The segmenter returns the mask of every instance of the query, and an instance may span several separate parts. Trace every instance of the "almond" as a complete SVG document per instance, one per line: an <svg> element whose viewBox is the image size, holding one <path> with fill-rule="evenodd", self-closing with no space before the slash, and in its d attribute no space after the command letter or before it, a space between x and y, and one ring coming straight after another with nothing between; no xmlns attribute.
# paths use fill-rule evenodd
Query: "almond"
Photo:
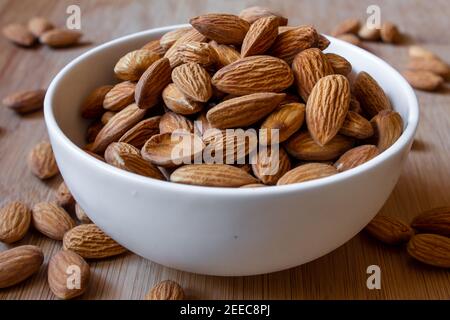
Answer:
<svg viewBox="0 0 450 320"><path fill-rule="evenodd" d="M89 143L93 143L98 134L104 126L101 120L99 121L95 121L90 124L87 129L86 134L86 141Z"/></svg>
<svg viewBox="0 0 450 320"><path fill-rule="evenodd" d="M155 62L160 59L160 56L154 52L147 50L140 49L130 52L121 58L117 63L114 69L115 74L118 79L125 81L135 81L139 80L143 73Z"/></svg>
<svg viewBox="0 0 450 320"><path fill-rule="evenodd" d="M172 168L180 165L184 163L189 163L200 155L201 156L204 146L202 140L197 136L191 133L187 133L174 135L171 133L165 133L156 135L149 139L142 149L141 154L144 159L151 162L155 165L167 168Z"/></svg>
<svg viewBox="0 0 450 320"><path fill-rule="evenodd" d="M203 135L206 131L212 128L212 127L208 120L207 119L206 114L207 113L203 112L199 114L194 123L194 132L197 134Z"/></svg>
<svg viewBox="0 0 450 320"><path fill-rule="evenodd" d="M278 35L269 53L274 56L284 60L289 64L291 64L297 54L302 51L317 46L318 42L318 35L315 29L311 26L302 26L289 30Z"/></svg>
<svg viewBox="0 0 450 320"><path fill-rule="evenodd" d="M335 37L338 36L345 34L355 34L360 30L361 24L359 20L360 19L350 18L343 21L336 26L331 33L331 35Z"/></svg>
<svg viewBox="0 0 450 320"><path fill-rule="evenodd" d="M342 172L356 167L372 159L380 154L380 153L377 147L373 145L363 145L355 148L351 149L345 153L338 159L334 165L340 173Z"/></svg>
<svg viewBox="0 0 450 320"><path fill-rule="evenodd" d="M164 176L159 169L143 159L139 150L131 145L121 142L117 143L111 143L108 147L105 152L105 159L107 163L116 167L139 175L148 177L160 180L165 180Z"/></svg>
<svg viewBox="0 0 450 320"><path fill-rule="evenodd" d="M363 113L362 109L358 100L352 95L352 96L350 100L349 111L352 111L356 113L361 114Z"/></svg>
<svg viewBox="0 0 450 320"><path fill-rule="evenodd" d="M57 240L62 240L65 233L69 230L75 227L75 223L68 213L61 207L54 203L41 202L37 204L33 207L32 214L32 218L33 226L39 231L46 236L52 239Z"/></svg>
<svg viewBox="0 0 450 320"><path fill-rule="evenodd" d="M279 14L274 12L267 8L258 6L254 6L245 9L240 12L239 17L244 20L245 20L249 23L252 24L258 20L265 17L275 16L277 18L277 22L279 26L286 26L288 23L288 19L284 17Z"/></svg>
<svg viewBox="0 0 450 320"><path fill-rule="evenodd" d="M431 72L444 78L444 79L448 79L450 75L450 66L439 58L411 58L408 64L407 68L414 71L426 71Z"/></svg>
<svg viewBox="0 0 450 320"><path fill-rule="evenodd" d="M357 113L352 111L348 111L347 115L343 124L339 131L340 134L344 135L358 139L366 139L371 137L374 133L371 123L365 118Z"/></svg>
<svg viewBox="0 0 450 320"><path fill-rule="evenodd" d="M100 120L103 126L107 124L118 112L108 111L102 115L101 120Z"/></svg>
<svg viewBox="0 0 450 320"><path fill-rule="evenodd" d="M25 280L38 271L44 260L44 256L42 251L38 246L26 245L25 246L21 246L1 252L0 253L0 289L10 287L19 283Z"/></svg>
<svg viewBox="0 0 450 320"><path fill-rule="evenodd" d="M163 57L165 54L167 50L160 45L160 41L158 40L152 40L146 44L140 49L145 50L147 50L152 52L156 54L160 57Z"/></svg>
<svg viewBox="0 0 450 320"><path fill-rule="evenodd" d="M118 142L123 142L131 145L139 149L145 144L145 142L153 136L159 133L159 125L161 116L156 116L141 121L134 126L130 129L120 138Z"/></svg>
<svg viewBox="0 0 450 320"><path fill-rule="evenodd" d="M58 48L69 47L77 44L82 36L82 33L74 30L62 29L56 29L48 30L40 36L40 42L47 45L51 47Z"/></svg>
<svg viewBox="0 0 450 320"><path fill-rule="evenodd" d="M103 102L103 108L107 110L114 111L118 111L122 110L126 107L134 102L136 85L133 82L126 81L116 85L106 93Z"/></svg>
<svg viewBox="0 0 450 320"><path fill-rule="evenodd" d="M207 118L212 127L221 129L232 128L245 127L255 123L271 113L281 102L285 98L285 94L267 93L256 93L227 100L217 105L208 111Z"/></svg>
<svg viewBox="0 0 450 320"><path fill-rule="evenodd" d="M304 122L305 116L305 105L297 102L291 102L283 105L269 115L260 127L267 130L260 131L260 142L267 141L270 145L271 141L271 131L274 129L279 130L279 134L278 138L280 143L285 141L292 135L300 129Z"/></svg>
<svg viewBox="0 0 450 320"><path fill-rule="evenodd" d="M410 46L408 52L410 57L413 58L436 59L439 59L434 52L433 52L426 48L419 46L415 45L411 45L413 46Z"/></svg>
<svg viewBox="0 0 450 320"><path fill-rule="evenodd" d="M377 140L377 145L381 153L387 149L395 143L401 135L403 131L403 121L400 115L396 112L388 110L384 110L386 111L382 111L370 121L374 130L374 136Z"/></svg>
<svg viewBox="0 0 450 320"><path fill-rule="evenodd" d="M191 62L199 64L204 67L209 67L215 64L217 60L216 52L208 43L198 42L185 42L187 43L180 44L177 48L177 54L183 63L187 63Z"/></svg>
<svg viewBox="0 0 450 320"><path fill-rule="evenodd" d="M446 268L450 268L450 238L438 235L430 234L419 234L412 237L408 244L407 249L409 255L418 260L426 264L438 267Z"/></svg>
<svg viewBox="0 0 450 320"><path fill-rule="evenodd" d="M84 209L77 203L76 202L75 209L75 213L78 220L83 224L91 224L92 222L88 216L87 215Z"/></svg>
<svg viewBox="0 0 450 320"><path fill-rule="evenodd" d="M103 103L107 94L112 90L114 86L110 85L105 85L107 86L102 86L93 90L90 94L84 101L81 108L81 114L83 118L91 119L96 118L102 115L105 111L103 107Z"/></svg>
<svg viewBox="0 0 450 320"><path fill-rule="evenodd" d="M343 34L339 36L336 37L341 40L349 43L356 46L361 47L362 47L362 43L361 41L356 35L352 34Z"/></svg>
<svg viewBox="0 0 450 320"><path fill-rule="evenodd" d="M69 207L75 203L75 200L72 195L65 182L63 181L59 186L56 193L55 201L57 205L64 207Z"/></svg>
<svg viewBox="0 0 450 320"><path fill-rule="evenodd" d="M205 69L196 63L186 63L174 69L172 73L172 78L173 82L177 85L178 89L189 98L195 101L202 102L207 102L211 98L212 94L211 78Z"/></svg>
<svg viewBox="0 0 450 320"><path fill-rule="evenodd" d="M363 24L359 31L358 32L358 37L362 39L362 40L371 41L376 41L380 40L381 35L380 33L380 29L376 27L371 26L367 24Z"/></svg>
<svg viewBox="0 0 450 320"><path fill-rule="evenodd" d="M204 36L221 44L241 45L245 36L249 30L250 24L237 16L230 14L207 14L190 19L190 24Z"/></svg>
<svg viewBox="0 0 450 320"><path fill-rule="evenodd" d="M295 84L299 95L306 101L307 101L312 90L318 81L325 76L331 75L334 73L332 65L324 54L318 48L310 48L312 49L307 49L299 53L295 58L292 64L292 68L295 78Z"/></svg>
<svg viewBox="0 0 450 320"><path fill-rule="evenodd" d="M43 141L34 147L29 154L28 159L28 166L34 175L41 179L47 179L53 177L59 173L59 171L53 152L51 145L48 141Z"/></svg>
<svg viewBox="0 0 450 320"><path fill-rule="evenodd" d="M184 291L178 283L168 280L161 282L154 287L153 287L151 291L146 295L145 300L184 300Z"/></svg>
<svg viewBox="0 0 450 320"><path fill-rule="evenodd" d="M364 72L360 72L357 77L353 85L353 93L358 101L359 101L363 110L371 117L377 115L380 111L385 110L392 110L391 104L388 98L383 90L376 81L368 73Z"/></svg>
<svg viewBox="0 0 450 320"><path fill-rule="evenodd" d="M44 33L47 31L54 29L54 25L47 19L42 17L35 17L31 19L30 19L28 23L28 29L34 36L38 38Z"/></svg>
<svg viewBox="0 0 450 320"><path fill-rule="evenodd" d="M397 43L400 41L400 37L401 35L397 27L397 26L390 22L386 22L382 24L380 31L381 38L383 42L388 43Z"/></svg>
<svg viewBox="0 0 450 320"><path fill-rule="evenodd" d="M431 233L435 234L439 234L445 236L450 236L450 207L438 207L426 211L419 215L414 218L411 224L413 228L421 232Z"/></svg>
<svg viewBox="0 0 450 320"><path fill-rule="evenodd" d="M117 243L94 224L84 224L76 227L67 232L64 236L63 243L64 250L69 250L74 252L86 259L100 259L118 255L127 251L126 249Z"/></svg>
<svg viewBox="0 0 450 320"><path fill-rule="evenodd" d="M43 107L46 91L47 90L41 90L21 91L11 94L4 98L2 102L4 106L9 108L20 114L24 114L36 111L42 109Z"/></svg>
<svg viewBox="0 0 450 320"><path fill-rule="evenodd" d="M184 130L187 132L193 132L194 128L193 124L190 120L183 116L179 114L172 112L166 112L161 118L159 125L159 130L161 134L167 133L171 133L177 130Z"/></svg>
<svg viewBox="0 0 450 320"><path fill-rule="evenodd" d="M443 83L444 83L444 79L440 76L436 74L429 71L425 71L421 70L415 71L407 70L401 73L413 88L426 91L434 91L440 88Z"/></svg>
<svg viewBox="0 0 450 320"><path fill-rule="evenodd" d="M259 55L263 54L271 47L278 35L278 21L277 17L273 16L269 16L261 18L253 23L250 28L243 41L241 51L241 56L244 57L255 55Z"/></svg>
<svg viewBox="0 0 450 320"><path fill-rule="evenodd" d="M30 225L31 219L31 212L28 207L23 204L19 202L11 202L0 209L0 241L9 244L16 242L20 240L25 236L28 231Z"/></svg>
<svg viewBox="0 0 450 320"><path fill-rule="evenodd" d="M212 80L214 86L220 90L227 93L237 95L243 95L261 92L280 92L290 87L294 79L293 74L288 64L280 59L269 56L251 56L239 60L226 66L218 71L214 76Z"/></svg>
<svg viewBox="0 0 450 320"><path fill-rule="evenodd" d="M254 183L256 184L250 184L239 187L243 189L253 188L266 187L266 185L258 183Z"/></svg>
<svg viewBox="0 0 450 320"><path fill-rule="evenodd" d="M93 152L98 153L102 153L107 147L110 143L118 141L125 133L139 122L144 116L147 110L140 109L136 104L132 104L116 114L103 128L98 135L95 140L92 149Z"/></svg>
<svg viewBox="0 0 450 320"><path fill-rule="evenodd" d="M320 34L318 35L318 39L317 48L318 48L323 51L330 45L330 41L324 35Z"/></svg>
<svg viewBox="0 0 450 320"><path fill-rule="evenodd" d="M164 89L171 81L171 76L172 70L170 64L169 59L163 58L153 63L144 73L139 80L139 81L136 87L135 94L135 100L140 109L149 109L154 107L158 102L160 98L161 94Z"/></svg>
<svg viewBox="0 0 450 320"><path fill-rule="evenodd" d="M183 115L188 115L197 113L203 109L203 103L191 100L182 93L175 84L171 83L165 88L162 93L162 97L167 108L168 108L174 112Z"/></svg>
<svg viewBox="0 0 450 320"><path fill-rule="evenodd" d="M171 67L174 68L182 64L182 61L178 54L178 47L183 44L186 43L195 41L198 42L204 42L206 41L206 37L194 29L191 29L179 37L177 41L168 49L164 56L164 57L169 59Z"/></svg>
<svg viewBox="0 0 450 320"><path fill-rule="evenodd" d="M20 24L10 24L6 26L5 26L2 31L3 35L10 41L16 44L17 45L25 47L30 47L35 44L36 40L35 36L24 26Z"/></svg>
<svg viewBox="0 0 450 320"><path fill-rule="evenodd" d="M299 183L322 178L330 176L338 173L335 167L327 164L315 163L310 163L303 165L299 166L289 171L279 179L277 185L285 185Z"/></svg>
<svg viewBox="0 0 450 320"><path fill-rule="evenodd" d="M394 217L379 214L366 226L365 230L372 236L378 240L386 244L393 245L404 243L408 241L413 236L414 232L409 226L398 219Z"/></svg>
<svg viewBox="0 0 450 320"><path fill-rule="evenodd" d="M346 77L339 75L330 75L320 79L312 90L306 106L306 118L308 129L316 143L322 146L330 142L339 131L345 120L349 108L350 96L350 85Z"/></svg>
<svg viewBox="0 0 450 320"><path fill-rule="evenodd" d="M337 135L329 142L323 146L318 145L312 138L309 132L298 132L292 136L286 141L285 146L286 151L292 156L300 160L313 161L326 161L335 159L353 147L354 141L350 138L343 136Z"/></svg>
<svg viewBox="0 0 450 320"><path fill-rule="evenodd" d="M274 148L260 148L259 152L256 154L252 168L254 175L259 179L266 185L276 185L279 179L286 173L291 169L291 163L289 157L283 148L277 148L278 150L274 152Z"/></svg>
<svg viewBox="0 0 450 320"><path fill-rule="evenodd" d="M50 260L48 266L48 283L51 290L57 297L64 300L68 300L80 296L86 291L90 277L90 268L86 261L79 255L71 251L62 250L55 254ZM79 279L74 284L70 277L73 271L76 270Z"/></svg>
<svg viewBox="0 0 450 320"><path fill-rule="evenodd" d="M192 29L191 27L184 27L186 28L182 28L171 31L163 35L159 41L160 45L165 49L167 50L171 48L176 42L178 40L184 35Z"/></svg>
<svg viewBox="0 0 450 320"><path fill-rule="evenodd" d="M352 70L352 66L350 62L343 57L337 54L331 53L326 53L325 55L330 63L335 73L340 74L345 76L349 75Z"/></svg>
<svg viewBox="0 0 450 320"><path fill-rule="evenodd" d="M197 165L186 165L174 171L170 177L170 181L177 183L193 185L219 187L238 187L254 183L257 183L257 179L253 177L241 169L231 166L223 164L201 164Z"/></svg>
<svg viewBox="0 0 450 320"><path fill-rule="evenodd" d="M235 49L231 46L219 44L214 41L212 41L209 43L211 47L215 52L216 60L216 64L218 68L219 69L236 61L240 59L240 53Z"/></svg>

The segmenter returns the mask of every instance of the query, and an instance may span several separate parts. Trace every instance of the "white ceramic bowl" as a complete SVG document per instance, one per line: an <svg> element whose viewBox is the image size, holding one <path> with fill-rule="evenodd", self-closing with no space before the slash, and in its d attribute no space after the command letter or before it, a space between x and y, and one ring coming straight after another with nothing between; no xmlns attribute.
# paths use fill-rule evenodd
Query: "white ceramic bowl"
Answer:
<svg viewBox="0 0 450 320"><path fill-rule="evenodd" d="M45 118L56 159L64 179L76 199L95 223L119 243L139 255L166 266L195 273L217 275L250 275L272 272L300 265L329 253L353 237L374 217L385 202L396 183L411 146L418 123L418 104L412 89L396 70L380 59L366 51L332 37L328 51L343 55L351 62L355 71L367 71L379 82L404 120L406 130L393 146L376 158L352 170L322 179L288 186L248 189L233 189L192 186L154 180L117 169L90 156L78 147L84 145L84 133L87 125L79 115L79 106L93 88L114 82L113 67L121 56L180 26L172 26L133 34L97 47L73 61L58 74L48 90L45 102Z"/></svg>

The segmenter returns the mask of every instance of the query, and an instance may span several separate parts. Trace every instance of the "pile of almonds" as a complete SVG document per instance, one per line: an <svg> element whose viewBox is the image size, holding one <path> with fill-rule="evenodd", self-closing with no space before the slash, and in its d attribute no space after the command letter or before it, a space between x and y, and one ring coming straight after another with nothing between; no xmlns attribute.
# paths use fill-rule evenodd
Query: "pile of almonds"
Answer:
<svg viewBox="0 0 450 320"><path fill-rule="evenodd" d="M34 17L28 21L27 26L17 23L7 24L2 30L3 36L13 43L21 47L28 48L32 47L38 43L44 44L52 48L60 48L72 46L77 44L82 36L82 33L78 31L61 28L56 28L48 19L41 17Z"/></svg>
<svg viewBox="0 0 450 320"><path fill-rule="evenodd" d="M88 143L85 150L112 165L143 176L185 184L220 187L250 187L292 184L333 175L353 168L373 158L388 148L399 138L403 130L402 117L393 110L388 97L374 78L362 71L351 81L352 66L343 56L323 52L330 42L311 26L286 27L287 19L266 10L251 8L245 10L238 16L230 14L206 14L190 19L191 27L174 30L151 42L124 55L113 68L119 84L97 87L86 99L81 108L81 116L92 121L86 134ZM252 129L263 133L255 145L224 134L227 129ZM187 153L174 158L174 151L180 141L174 138L174 133L181 130L194 146ZM209 162L200 156L207 150L213 150L214 155L223 154L223 159L234 158L234 162ZM278 171L267 174L265 169L275 161L279 162ZM257 143L261 144L268 140L267 152L255 151ZM275 130L279 135L278 141L269 140ZM202 161L191 164L187 161L199 157Z"/></svg>

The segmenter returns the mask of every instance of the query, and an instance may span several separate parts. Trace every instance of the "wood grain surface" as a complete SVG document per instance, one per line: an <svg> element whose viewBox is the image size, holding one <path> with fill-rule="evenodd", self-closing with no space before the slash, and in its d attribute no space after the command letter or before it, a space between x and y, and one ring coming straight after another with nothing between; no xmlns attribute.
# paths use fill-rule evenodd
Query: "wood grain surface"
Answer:
<svg viewBox="0 0 450 320"><path fill-rule="evenodd" d="M450 11L450 2L446 0L358 1L351 0L331 1L320 0L304 1L292 0L254 1L152 0L148 1L114 0L83 1L69 0L0 0L0 20L2 25L13 22L26 23L32 16L39 15L47 17L59 25L65 25L67 5L79 4L82 11L82 30L85 35L83 45L70 49L53 50L43 47L27 50L13 46L4 39L0 39L0 97L18 90L46 87L61 68L74 58L94 46L124 35L154 27L188 22L190 17L207 12L237 12L248 6L258 4L274 8L288 16L292 25L313 23L321 32L328 33L336 23L348 17L364 18L367 5L378 4L382 11L382 19L395 21L409 37L409 42L423 44L450 62L450 39L448 15ZM195 299L450 299L450 271L425 266L410 259L403 248L394 248L381 245L361 233L334 252L305 265L286 271L254 277L213 277L185 273L163 267L132 254L91 263L92 281L83 299L141 299L149 289L160 280L171 279L179 282L186 290L188 298ZM421 121L414 146L397 186L382 210L383 213L392 215L409 222L417 213L435 206L450 205L450 91L448 86L437 94L417 92L421 108ZM53 198L61 178L57 178L42 183L28 171L25 160L30 149L47 135L41 112L22 117L5 108L0 108L0 206L12 200L21 200L30 205ZM55 299L47 284L45 264L38 273L28 280L12 288L0 290L0 299ZM370 43L366 47L401 71L407 60L407 45L396 46ZM32 231L20 244L33 244L43 247L47 260L60 249L61 244L47 239ZM381 266L382 290L368 290L366 286L366 268L373 264ZM7 247L0 244L0 251Z"/></svg>

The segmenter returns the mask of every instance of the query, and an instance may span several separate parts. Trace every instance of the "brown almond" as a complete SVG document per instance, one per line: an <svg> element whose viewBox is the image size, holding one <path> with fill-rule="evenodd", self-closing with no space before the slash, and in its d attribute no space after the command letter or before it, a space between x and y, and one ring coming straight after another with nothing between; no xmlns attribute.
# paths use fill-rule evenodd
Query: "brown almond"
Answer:
<svg viewBox="0 0 450 320"><path fill-rule="evenodd" d="M58 174L59 170L55 159L51 145L48 141L43 141L35 146L31 151L28 156L28 166L34 175L41 179L46 179L51 178Z"/></svg>
<svg viewBox="0 0 450 320"><path fill-rule="evenodd" d="M438 235L430 234L419 234L412 237L407 246L407 251L410 256L426 264L438 267L446 268L450 268L450 238Z"/></svg>
<svg viewBox="0 0 450 320"><path fill-rule="evenodd" d="M221 129L245 127L255 123L271 113L281 102L285 98L285 94L267 93L256 93L235 98L230 99L218 104L207 112L207 118L210 124L215 128Z"/></svg>
<svg viewBox="0 0 450 320"><path fill-rule="evenodd" d="M319 145L324 146L334 138L341 128L348 112L350 99L351 95L349 82L347 78L341 75L330 75L320 79L314 87L308 99L306 107L306 120L309 131L312 137Z"/></svg>
<svg viewBox="0 0 450 320"><path fill-rule="evenodd" d="M382 24L380 31L381 38L383 42L388 43L397 43L400 41L400 37L401 35L396 25L390 22L386 22Z"/></svg>
<svg viewBox="0 0 450 320"><path fill-rule="evenodd" d="M128 81L120 83L116 85L106 93L103 102L103 108L107 110L114 111L118 111L122 110L129 105L133 103L135 98L135 94L136 84Z"/></svg>
<svg viewBox="0 0 450 320"><path fill-rule="evenodd" d="M2 102L4 106L9 108L20 114L24 114L36 111L42 109L43 107L46 91L47 90L33 90L21 91L11 94L4 98Z"/></svg>
<svg viewBox="0 0 450 320"><path fill-rule="evenodd" d="M28 29L34 36L38 38L44 33L50 30L54 29L54 25L47 19L42 17L34 17L28 21Z"/></svg>
<svg viewBox="0 0 450 320"><path fill-rule="evenodd" d="M450 236L450 207L438 207L426 211L422 213L414 218L411 224L412 227L420 232L439 234L445 236Z"/></svg>
<svg viewBox="0 0 450 320"><path fill-rule="evenodd" d="M330 45L330 41L324 35L320 34L318 35L318 39L317 48L318 48L323 51Z"/></svg>
<svg viewBox="0 0 450 320"><path fill-rule="evenodd" d="M407 70L401 73L411 86L416 89L427 91L434 91L440 88L443 83L444 83L444 79L440 76L432 72L428 71L419 70L417 71Z"/></svg>
<svg viewBox="0 0 450 320"><path fill-rule="evenodd" d="M353 94L350 100L349 111L352 111L356 113L361 114L363 113L363 111L358 100L356 99L354 95Z"/></svg>
<svg viewBox="0 0 450 320"><path fill-rule="evenodd" d="M343 21L336 26L331 33L331 35L335 37L338 36L345 34L356 34L360 30L361 24L359 20L360 19L350 18Z"/></svg>
<svg viewBox="0 0 450 320"><path fill-rule="evenodd" d="M118 255L128 251L107 235L94 224L84 224L76 227L67 232L64 236L63 243L63 248L74 252L86 259L100 259Z"/></svg>
<svg viewBox="0 0 450 320"><path fill-rule="evenodd" d="M155 62L160 59L160 56L154 52L147 50L140 49L142 50L136 50L128 53L120 59L114 67L114 71L117 78L124 81L135 81L139 80L143 73Z"/></svg>
<svg viewBox="0 0 450 320"><path fill-rule="evenodd" d="M365 227L365 231L369 233L373 237L382 242L386 244L393 245L404 243L410 240L414 233L412 229L406 224L394 217L379 214Z"/></svg>
<svg viewBox="0 0 450 320"><path fill-rule="evenodd" d="M243 41L241 51L241 56L244 57L255 55L259 55L263 54L271 47L278 35L278 21L277 17L273 16L269 16L261 18L253 23L250 28Z"/></svg>
<svg viewBox="0 0 450 320"><path fill-rule="evenodd" d="M60 48L73 46L77 44L82 36L82 33L74 30L62 29L57 28L47 31L40 36L40 42L54 48Z"/></svg>
<svg viewBox="0 0 450 320"><path fill-rule="evenodd" d="M373 145L363 145L355 148L351 149L345 153L336 161L334 165L340 173L342 172L356 167L372 159L380 154L380 153L377 147Z"/></svg>
<svg viewBox="0 0 450 320"><path fill-rule="evenodd" d="M154 287L153 287L151 291L146 295L145 300L184 300L184 292L182 288L178 283L168 280L161 282Z"/></svg>
<svg viewBox="0 0 450 320"><path fill-rule="evenodd" d="M55 201L57 205L64 207L68 207L72 206L75 202L75 200L65 182L63 181L59 186L56 192Z"/></svg>
<svg viewBox="0 0 450 320"><path fill-rule="evenodd" d="M381 36L380 29L376 27L370 26L367 24L363 24L358 32L358 37L362 39L362 40L371 41L379 41Z"/></svg>
<svg viewBox="0 0 450 320"><path fill-rule="evenodd" d="M98 88L91 92L89 96L85 99L81 107L81 114L83 118L91 119L96 118L102 115L105 111L103 107L103 103L107 94L112 90L114 86L110 85L105 85L107 86L102 86Z"/></svg>
<svg viewBox="0 0 450 320"><path fill-rule="evenodd" d="M358 139L366 139L371 137L374 133L373 128L370 122L365 118L357 113L353 111L348 111L347 115L343 124L339 131L340 134Z"/></svg>
<svg viewBox="0 0 450 320"><path fill-rule="evenodd" d="M74 227L75 227L75 223L68 213L61 207L54 203L41 202L37 204L33 207L32 214L32 218L33 226L40 232L46 236L52 239L57 240L62 240L65 233Z"/></svg>
<svg viewBox="0 0 450 320"><path fill-rule="evenodd" d="M408 64L407 68L414 71L426 71L431 72L448 80L450 76L450 66L439 58L411 58Z"/></svg>
<svg viewBox="0 0 450 320"><path fill-rule="evenodd" d="M34 45L36 41L36 39L34 35L24 26L23 25L14 23L15 24L10 24L4 27L2 30L3 35L10 41L17 45L25 47L30 47Z"/></svg>
<svg viewBox="0 0 450 320"><path fill-rule="evenodd" d="M186 165L174 171L170 177L170 181L177 183L193 185L216 187L238 187L254 183L257 183L257 179L253 177L241 169L229 165L221 164L200 164L196 165Z"/></svg>
<svg viewBox="0 0 450 320"><path fill-rule="evenodd" d="M177 54L183 63L189 63L191 62L199 64L204 67L209 67L215 64L217 60L216 52L208 43L200 42L185 42L187 43L180 44L177 48Z"/></svg>
<svg viewBox="0 0 450 320"><path fill-rule="evenodd" d="M279 26L286 26L288 23L288 19L275 12L268 8L258 6L254 6L245 9L240 12L239 17L244 20L245 20L249 23L252 24L258 20L265 17L274 16L277 18L277 22Z"/></svg>
<svg viewBox="0 0 450 320"><path fill-rule="evenodd" d="M158 40L152 40L146 44L140 49L145 50L151 51L156 54L160 57L163 57L165 54L167 50L160 45L160 41Z"/></svg>
<svg viewBox="0 0 450 320"><path fill-rule="evenodd" d="M7 250L0 253L0 289L13 286L25 280L37 272L40 268L44 260L44 256L42 251L39 247L30 245L24 245Z"/></svg>
<svg viewBox="0 0 450 320"><path fill-rule="evenodd" d="M25 236L28 231L30 225L31 219L31 210L27 206L22 203L16 201L9 203L0 209L0 241L9 244L16 242L20 240Z"/></svg>
<svg viewBox="0 0 450 320"><path fill-rule="evenodd" d="M375 79L371 77L368 73L364 72L360 72L357 77L353 85L353 93L358 101L359 101L363 110L371 117L377 115L380 111L385 110L391 110L392 108L389 99L383 90L379 85Z"/></svg>
<svg viewBox="0 0 450 320"><path fill-rule="evenodd" d="M387 149L395 143L401 135L403 131L403 121L400 115L396 112L387 110L382 111L370 121L374 130L374 137L377 141L377 145L381 153Z"/></svg>
<svg viewBox="0 0 450 320"><path fill-rule="evenodd" d="M255 176L259 179L266 185L276 185L279 179L286 173L291 169L291 163L289 157L282 147L278 148L276 152L274 148L260 148L258 152L253 160L252 169Z"/></svg>
<svg viewBox="0 0 450 320"><path fill-rule="evenodd" d="M205 36L200 33L196 30L192 28L193 29L189 30L178 38L178 39L167 51L164 56L164 57L169 59L171 67L174 68L182 64L182 60L178 54L178 47L183 44L185 43L192 42L204 42L207 40Z"/></svg>
<svg viewBox="0 0 450 320"><path fill-rule="evenodd" d="M433 52L428 49L421 46L415 45L413 45L409 47L408 53L411 58L415 58L432 59L439 59L439 57Z"/></svg>
<svg viewBox="0 0 450 320"><path fill-rule="evenodd" d="M164 176L159 169L150 163L143 159L141 155L140 150L131 145L121 142L116 143L111 143L108 147L105 152L105 159L107 163L118 168L140 175L160 180L165 180Z"/></svg>
<svg viewBox="0 0 450 320"><path fill-rule="evenodd" d="M333 69L336 74L340 74L345 76L349 75L352 70L352 66L350 62L343 57L337 54L331 53L326 53L325 55L330 63Z"/></svg>
<svg viewBox="0 0 450 320"><path fill-rule="evenodd" d="M173 82L177 85L178 89L189 98L195 101L202 102L206 102L210 99L212 95L212 91L211 80L210 76L205 69L196 63L186 63L174 69L172 73L172 78Z"/></svg>
<svg viewBox="0 0 450 320"><path fill-rule="evenodd" d="M356 35L352 34L343 34L339 36L336 37L341 40L349 43L356 46L361 47L362 47L362 43L361 41Z"/></svg>
<svg viewBox="0 0 450 320"><path fill-rule="evenodd" d="M338 173L335 167L327 164L317 163L310 163L303 165L299 166L289 171L279 179L277 185L285 185L299 183L322 178L330 176Z"/></svg>
<svg viewBox="0 0 450 320"><path fill-rule="evenodd" d="M183 115L189 115L197 113L203 109L203 103L195 101L185 96L178 88L175 84L171 83L164 89L162 93L162 97L167 108L176 113Z"/></svg>
<svg viewBox="0 0 450 320"><path fill-rule="evenodd" d="M110 111L106 111L102 116L100 120L103 126L107 124L118 112Z"/></svg>
<svg viewBox="0 0 450 320"><path fill-rule="evenodd" d="M195 29L206 37L221 44L241 45L249 29L250 25L248 22L232 14L206 14L191 19L190 23Z"/></svg>
<svg viewBox="0 0 450 320"><path fill-rule="evenodd" d="M84 209L77 203L76 202L75 209L75 213L78 220L83 224L91 224L92 222L88 216L87 215Z"/></svg>
<svg viewBox="0 0 450 320"><path fill-rule="evenodd" d="M215 51L216 55L216 64L218 69L220 69L225 66L230 64L240 59L240 54L234 47L226 45L220 44L214 41L209 42L209 43L212 49Z"/></svg>
<svg viewBox="0 0 450 320"><path fill-rule="evenodd" d="M177 130L184 130L187 132L193 132L194 128L192 121L188 119L182 115L172 112L167 112L161 117L159 125L159 130L161 134L167 133L171 133Z"/></svg>
<svg viewBox="0 0 450 320"><path fill-rule="evenodd" d="M159 125L161 116L155 116L150 118L142 120L129 130L120 138L118 142L123 142L131 145L139 149L145 144L145 142L153 136L159 133Z"/></svg>
<svg viewBox="0 0 450 320"><path fill-rule="evenodd" d="M171 48L176 42L178 40L184 35L192 29L191 27L185 27L168 32L162 36L159 42L161 46L162 47L167 50Z"/></svg>
<svg viewBox="0 0 450 320"><path fill-rule="evenodd" d="M287 63L280 59L269 56L251 56L239 60L226 66L218 71L214 76L212 80L213 85L221 91L231 94L238 95L243 95L261 92L280 92L288 88L292 85L294 78L291 69Z"/></svg>

